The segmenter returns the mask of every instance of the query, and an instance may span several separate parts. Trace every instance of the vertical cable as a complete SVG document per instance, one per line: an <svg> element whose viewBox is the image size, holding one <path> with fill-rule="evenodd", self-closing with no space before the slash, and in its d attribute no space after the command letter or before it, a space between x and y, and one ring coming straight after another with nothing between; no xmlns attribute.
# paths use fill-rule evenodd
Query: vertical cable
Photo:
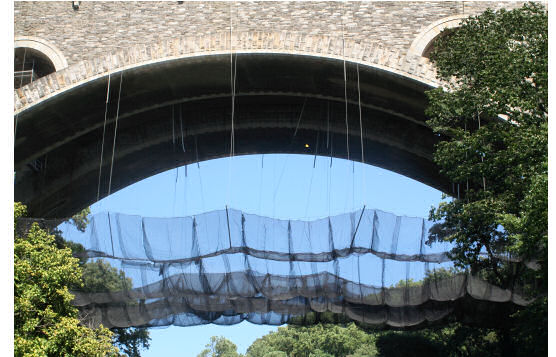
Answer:
<svg viewBox="0 0 556 357"><path fill-rule="evenodd" d="M112 158L111 163L109 180L108 195L110 195L111 191L111 186L113 170L114 157L115 153L115 149L117 134L118 121L120 105L121 93L122 84L123 80L123 72L122 70L120 77L119 91L118 96L117 109L115 122L114 135L112 153Z"/></svg>
<svg viewBox="0 0 556 357"><path fill-rule="evenodd" d="M228 182L227 197L226 201L228 205L230 202L230 195L232 180L232 166L235 146L234 139L234 129L235 95L235 79L234 72L233 49L233 7L232 9L233 2L230 2L229 12L230 16L230 80L231 102L231 121L230 144L230 158L228 168ZM236 58L236 64L237 62L237 56Z"/></svg>
<svg viewBox="0 0 556 357"><path fill-rule="evenodd" d="M349 139L349 132L348 113L347 90L347 75L346 70L345 47L345 37L344 24L345 10L344 3L342 3L342 14L343 12L342 21L342 48L343 66L344 88L345 110L346 137L347 158L348 162L350 160Z"/></svg>
<svg viewBox="0 0 556 357"><path fill-rule="evenodd" d="M357 78L358 100L359 113L360 135L361 157L361 163L363 164L365 163L364 152L363 129L362 126L362 109L361 104L360 85L360 81L359 64L357 64ZM365 202L366 196L366 187L365 172L365 168L366 167L362 166L362 173L363 203Z"/></svg>
<svg viewBox="0 0 556 357"><path fill-rule="evenodd" d="M184 136L183 120L182 111L182 105L180 104L178 108L178 113L180 125L180 129L181 141L182 152L185 153Z"/></svg>
<svg viewBox="0 0 556 357"><path fill-rule="evenodd" d="M109 72L108 77L107 92L106 96L105 107L105 112L103 130L102 140L101 147L100 163L99 168L98 187L97 190L97 199L96 201L98 202L100 198L100 192L101 176L103 160L104 145L105 139L106 127L108 111L109 97L110 84L111 76Z"/></svg>
<svg viewBox="0 0 556 357"><path fill-rule="evenodd" d="M172 140L174 150L175 152L175 104L172 104Z"/></svg>

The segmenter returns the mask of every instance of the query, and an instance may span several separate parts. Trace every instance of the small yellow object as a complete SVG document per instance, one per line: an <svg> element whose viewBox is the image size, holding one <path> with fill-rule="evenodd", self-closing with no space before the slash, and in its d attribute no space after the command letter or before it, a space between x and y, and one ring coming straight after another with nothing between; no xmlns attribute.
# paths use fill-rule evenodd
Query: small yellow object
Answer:
<svg viewBox="0 0 556 357"><path fill-rule="evenodd" d="M309 144L305 144L305 148L309 148Z"/></svg>

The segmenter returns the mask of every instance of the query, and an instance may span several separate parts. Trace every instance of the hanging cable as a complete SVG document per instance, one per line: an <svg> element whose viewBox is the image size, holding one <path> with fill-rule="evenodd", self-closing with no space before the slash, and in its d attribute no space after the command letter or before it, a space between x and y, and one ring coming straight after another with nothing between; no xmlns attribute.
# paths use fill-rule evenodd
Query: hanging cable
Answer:
<svg viewBox="0 0 556 357"><path fill-rule="evenodd" d="M182 109L182 105L180 104L178 108L178 114L180 126L180 127L181 142L182 152L185 153L184 134L183 122Z"/></svg>
<svg viewBox="0 0 556 357"><path fill-rule="evenodd" d="M171 115L172 121L172 141L174 150L175 152L175 104L172 104L172 117Z"/></svg>
<svg viewBox="0 0 556 357"><path fill-rule="evenodd" d="M362 118L361 98L360 91L360 81L359 68L359 64L357 64L357 79L358 97L359 117L360 131L360 135L361 155L361 163L365 163L364 156L364 146L363 139Z"/></svg>
<svg viewBox="0 0 556 357"><path fill-rule="evenodd" d="M108 191L108 195L110 195L111 191L111 186L113 170L114 159L117 134L118 121L119 115L120 103L121 95L121 91L123 79L123 70L120 75L120 80L118 97L117 108L115 123L114 134L112 151L112 155L110 171L109 182Z"/></svg>
<svg viewBox="0 0 556 357"><path fill-rule="evenodd" d="M197 145L197 135L195 135L194 140L195 149L197 166L198 172L199 183L201 194L201 203L203 211L204 211L205 207L204 200L204 191L202 181L201 171L201 167L199 161L198 149Z"/></svg>
<svg viewBox="0 0 556 357"><path fill-rule="evenodd" d="M295 137L297 133L300 123L304 110L306 105L307 99L307 97L305 97L298 119L295 130L294 129L293 137Z"/></svg>
<svg viewBox="0 0 556 357"><path fill-rule="evenodd" d="M317 167L316 166L316 161L318 153L319 148L320 136L320 129L317 133L317 137L315 147L315 152L314 157L313 168Z"/></svg>
<svg viewBox="0 0 556 357"><path fill-rule="evenodd" d="M330 163L329 167L332 167L332 159L333 161L332 154L332 141L330 135L330 102L327 102L327 148L329 148L329 151Z"/></svg>
<svg viewBox="0 0 556 357"><path fill-rule="evenodd" d="M357 79L358 101L359 114L360 134L361 157L361 163L365 165L364 150L363 132L362 121L362 108L361 104L360 85L360 81L359 64L357 64ZM365 204L366 191L365 168L362 164L362 178L363 198L362 203Z"/></svg>
<svg viewBox="0 0 556 357"><path fill-rule="evenodd" d="M310 199L312 191L313 181L316 165L316 160L318 152L319 141L320 135L320 131L318 131L316 140L315 145L315 153L313 163L313 168L311 174L309 185L309 187L306 204L304 217L307 219L308 217L308 211Z"/></svg>
<svg viewBox="0 0 556 357"><path fill-rule="evenodd" d="M103 132L101 146L100 164L99 167L98 185L97 192L97 199L96 201L98 202L100 198L100 193L101 177L103 160L104 146L105 139L106 127L108 112L109 100L110 86L111 76L109 72L108 77L107 92L106 96L105 107L105 112L103 128Z"/></svg>
<svg viewBox="0 0 556 357"><path fill-rule="evenodd" d="M229 12L230 24L230 30L229 34L230 40L230 80L231 102L231 120L230 143L230 151L228 169L228 183L226 203L229 204L230 202L230 194L232 182L232 165L235 147L234 138L235 140L234 125L235 103L235 75L234 71L233 48L233 7L232 9L233 2L230 2ZM236 64L237 62L237 56L236 58Z"/></svg>
<svg viewBox="0 0 556 357"><path fill-rule="evenodd" d="M346 136L347 160L350 161L349 136L348 110L347 91L347 75L346 70L345 47L345 41L344 20L345 12L344 3L342 3L343 14L342 21L342 49L343 65L344 87L345 111Z"/></svg>
<svg viewBox="0 0 556 357"><path fill-rule="evenodd" d="M290 144L287 151L288 153L286 157L286 159L282 167L282 169L280 173L278 183L275 189L274 194L274 200L275 198L277 193L286 167L289 159L291 150L295 142L294 143L294 138L295 138L301 121L306 104L307 100L307 97L305 97L300 113L298 119Z"/></svg>

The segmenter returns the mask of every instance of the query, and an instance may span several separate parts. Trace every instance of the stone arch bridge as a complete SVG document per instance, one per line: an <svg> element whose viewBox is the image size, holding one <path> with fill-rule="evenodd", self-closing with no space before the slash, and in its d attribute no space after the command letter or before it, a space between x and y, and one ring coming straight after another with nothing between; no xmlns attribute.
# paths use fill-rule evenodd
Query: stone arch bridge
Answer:
<svg viewBox="0 0 556 357"><path fill-rule="evenodd" d="M27 52L49 60L54 71L14 90L15 150L15 199L27 204L32 215L46 217L65 217L108 194L156 173L185 164L229 155L232 124L232 95L234 99L234 136L235 154L266 153L306 153L361 160L379 166L407 176L446 192L451 191L451 185L440 176L432 160L433 145L440 140L425 124L426 90L438 85L433 68L425 55L442 29L458 26L461 19L489 8L516 7L517 3L457 2L195 2L139 2L135 3L81 2L15 2L15 57L23 49L22 70Z"/></svg>

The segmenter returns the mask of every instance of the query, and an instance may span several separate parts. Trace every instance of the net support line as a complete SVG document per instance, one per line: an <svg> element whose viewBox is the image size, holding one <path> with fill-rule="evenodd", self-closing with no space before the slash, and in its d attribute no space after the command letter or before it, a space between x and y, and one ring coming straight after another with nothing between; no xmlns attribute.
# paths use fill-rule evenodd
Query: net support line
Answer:
<svg viewBox="0 0 556 357"><path fill-rule="evenodd" d="M352 236L352 237L350 245L350 251L354 250L353 249L353 247L355 240L355 238L357 234L363 215L365 211L366 206L363 206L363 208L357 224L354 232Z"/></svg>
<svg viewBox="0 0 556 357"><path fill-rule="evenodd" d="M108 115L109 97L110 89L111 74L109 72L108 76L107 91L105 105L105 111L103 128L103 132L101 146L101 151L99 169L98 185L97 192L97 202L99 201L100 197L100 191L101 179L103 159L106 128L107 119Z"/></svg>
<svg viewBox="0 0 556 357"><path fill-rule="evenodd" d="M227 227L228 231L229 247L232 248L231 232L230 227L229 216L228 207L226 204L226 213Z"/></svg>
<svg viewBox="0 0 556 357"><path fill-rule="evenodd" d="M114 158L115 154L115 150L117 135L118 122L120 105L121 95L121 91L123 79L123 72L124 71L120 72L120 80L118 98L116 115L115 122L114 135L112 151L112 157L110 169L109 183L108 190L108 195L110 195L111 191L111 187L113 170Z"/></svg>

